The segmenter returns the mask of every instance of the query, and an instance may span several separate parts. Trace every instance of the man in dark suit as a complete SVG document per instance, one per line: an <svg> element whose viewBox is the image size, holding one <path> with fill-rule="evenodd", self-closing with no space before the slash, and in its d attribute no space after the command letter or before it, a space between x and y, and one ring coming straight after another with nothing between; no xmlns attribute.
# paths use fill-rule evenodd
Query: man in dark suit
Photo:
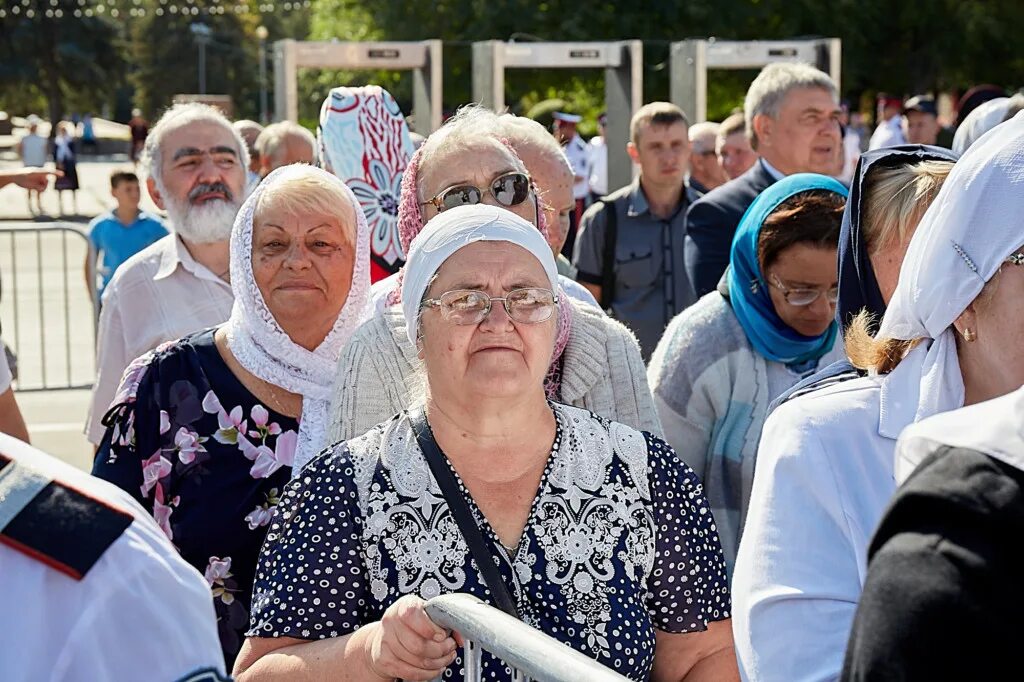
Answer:
<svg viewBox="0 0 1024 682"><path fill-rule="evenodd" d="M752 148L762 156L746 173L707 193L690 207L687 214L687 236L684 250L687 274L698 298L715 289L728 264L733 235L743 214L760 192L786 175L804 171L836 176L842 171L843 149L838 119L840 112L836 87L828 75L806 64L792 63L776 63L765 67L749 87L745 101L745 115Z"/></svg>

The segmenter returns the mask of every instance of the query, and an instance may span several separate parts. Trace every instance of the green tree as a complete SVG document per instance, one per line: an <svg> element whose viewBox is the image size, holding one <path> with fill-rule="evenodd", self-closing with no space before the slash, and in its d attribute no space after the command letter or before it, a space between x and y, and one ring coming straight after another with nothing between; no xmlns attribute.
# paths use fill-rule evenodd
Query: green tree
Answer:
<svg viewBox="0 0 1024 682"><path fill-rule="evenodd" d="M3 96L11 104L24 106L45 103L49 119L56 122L65 116L68 99L84 109L98 108L109 101L124 73L123 46L116 21L104 12L86 16L77 0L21 0L16 3L5 3L5 9L0 15L0 82L15 94Z"/></svg>
<svg viewBox="0 0 1024 682"><path fill-rule="evenodd" d="M206 94L225 94L231 96L237 118L254 118L258 111L258 40L254 32L261 23L261 16L253 12L223 11L226 5L218 0L195 0L191 3L169 3L165 5L157 0L147 0L145 16L136 19L131 29L131 61L134 68L130 79L135 88L135 100L148 115L154 116L167 107L176 94L196 94L199 86L198 72L199 50L191 26L202 22L211 29L211 40L206 49ZM186 10L196 9L195 13L179 10L179 4Z"/></svg>

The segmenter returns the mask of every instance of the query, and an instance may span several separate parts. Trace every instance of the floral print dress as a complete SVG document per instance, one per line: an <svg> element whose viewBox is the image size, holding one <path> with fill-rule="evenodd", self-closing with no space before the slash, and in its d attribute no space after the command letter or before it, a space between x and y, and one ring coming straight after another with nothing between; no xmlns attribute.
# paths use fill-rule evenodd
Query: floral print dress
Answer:
<svg viewBox="0 0 1024 682"><path fill-rule="evenodd" d="M699 480L662 440L574 407L552 403L558 429L543 478L518 547L506 550L463 485L462 493L481 528L522 620L631 679L648 680L654 660L656 630L674 633L704 631L711 622L728 619L731 606L723 556L715 524ZM467 593L494 604L403 413L356 439L332 447L313 460L286 489L259 562L249 636L318 639L343 636L380 619L386 609L406 593L426 599L452 592ZM511 670L487 653L482 660L484 680L511 680ZM463 664L461 651L442 679L462 679Z"/></svg>
<svg viewBox="0 0 1024 682"><path fill-rule="evenodd" d="M127 369L113 406L103 420L108 429L94 462L93 474L115 484L130 493L152 514L161 528L188 562L204 574L211 587L225 661L230 671L248 624L252 587L258 555L280 495L289 480L299 427L297 419L277 414L258 402L228 368L214 345L212 329L164 345L137 360Z"/></svg>

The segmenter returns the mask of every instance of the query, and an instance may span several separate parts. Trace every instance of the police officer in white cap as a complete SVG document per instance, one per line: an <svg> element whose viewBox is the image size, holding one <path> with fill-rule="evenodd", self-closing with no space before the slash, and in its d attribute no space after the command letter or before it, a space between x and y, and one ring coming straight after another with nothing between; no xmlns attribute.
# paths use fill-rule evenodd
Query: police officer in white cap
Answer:
<svg viewBox="0 0 1024 682"><path fill-rule="evenodd" d="M161 680L214 682L227 679L207 580L181 558L155 522L129 495L7 435L0 434L0 604L3 610L0 643L0 667L4 681L75 680L98 682L137 680Z"/></svg>
<svg viewBox="0 0 1024 682"><path fill-rule="evenodd" d="M563 147L574 174L573 196L576 203L575 217L568 237L562 251L567 257L571 257L576 233L576 227L586 207L585 201L589 194L589 179L590 173L588 147L577 132L577 124L582 120L582 116L556 111L553 115L555 136Z"/></svg>

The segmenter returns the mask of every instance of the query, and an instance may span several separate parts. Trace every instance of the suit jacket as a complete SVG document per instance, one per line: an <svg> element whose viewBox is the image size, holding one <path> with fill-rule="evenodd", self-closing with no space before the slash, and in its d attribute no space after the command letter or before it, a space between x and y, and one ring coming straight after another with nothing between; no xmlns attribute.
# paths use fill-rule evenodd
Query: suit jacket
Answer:
<svg viewBox="0 0 1024 682"><path fill-rule="evenodd" d="M686 270L698 298L715 289L729 262L731 245L735 231L744 213L760 192L776 181L759 160L744 174L709 192L692 204L687 213L687 233L685 249Z"/></svg>

